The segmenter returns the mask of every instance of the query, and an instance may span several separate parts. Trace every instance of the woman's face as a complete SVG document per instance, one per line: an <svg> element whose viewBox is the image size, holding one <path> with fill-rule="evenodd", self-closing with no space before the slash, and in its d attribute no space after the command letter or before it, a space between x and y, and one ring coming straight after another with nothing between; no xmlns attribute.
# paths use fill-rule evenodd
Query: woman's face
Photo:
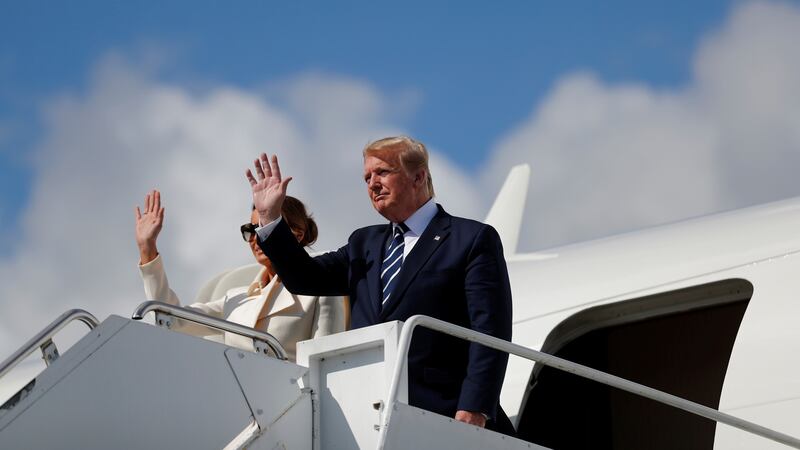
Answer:
<svg viewBox="0 0 800 450"><path fill-rule="evenodd" d="M255 258L258 263L265 266L269 266L270 262L267 256L263 252L257 243L257 239L254 233L253 236L249 239L248 244ZM257 225L259 222L258 214L256 210L254 210L251 215L250 222Z"/></svg>
<svg viewBox="0 0 800 450"><path fill-rule="evenodd" d="M267 256L263 252L259 246L255 234L248 240L248 244L257 262L262 265L267 266L272 266ZM304 231L296 228L291 228L292 232L298 241L301 242L304 236ZM254 209L251 214L250 222L257 225L259 223L258 212Z"/></svg>

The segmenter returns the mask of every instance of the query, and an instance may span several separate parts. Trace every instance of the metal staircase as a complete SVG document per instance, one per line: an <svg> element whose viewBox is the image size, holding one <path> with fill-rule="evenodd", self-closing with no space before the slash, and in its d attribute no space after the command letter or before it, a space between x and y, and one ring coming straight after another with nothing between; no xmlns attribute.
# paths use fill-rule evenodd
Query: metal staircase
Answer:
<svg viewBox="0 0 800 450"><path fill-rule="evenodd" d="M407 405L406 364L408 348L414 328L422 326L475 342L639 395L798 449L800 440L709 408L583 366L425 316L414 316L405 323L393 322L297 343L298 364L286 361L280 344L270 335L170 305L148 301L137 308L131 320L112 315L99 325L92 315L78 309L66 312L0 365L0 380L39 347L49 366L0 408L0 448L141 448L355 449L359 448L398 449L539 449L543 447ZM254 339L254 353L170 330L175 320L187 320ZM90 326L90 332L60 356L52 340L54 334L74 319ZM150 311L155 313L155 326L140 321Z"/></svg>

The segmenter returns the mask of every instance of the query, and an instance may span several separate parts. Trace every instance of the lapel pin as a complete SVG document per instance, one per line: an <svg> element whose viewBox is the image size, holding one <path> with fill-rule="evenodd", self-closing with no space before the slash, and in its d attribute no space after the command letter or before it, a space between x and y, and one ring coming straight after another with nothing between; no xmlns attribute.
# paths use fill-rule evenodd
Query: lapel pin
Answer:
<svg viewBox="0 0 800 450"><path fill-rule="evenodd" d="M438 241L439 239L440 241L440 236L438 235L437 234L434 238L434 240Z"/></svg>

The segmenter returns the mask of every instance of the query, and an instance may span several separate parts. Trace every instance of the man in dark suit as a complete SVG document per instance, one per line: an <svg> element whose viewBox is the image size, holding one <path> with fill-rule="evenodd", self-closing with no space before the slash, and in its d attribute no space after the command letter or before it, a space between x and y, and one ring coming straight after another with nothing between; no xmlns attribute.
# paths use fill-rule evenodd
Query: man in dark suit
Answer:
<svg viewBox="0 0 800 450"><path fill-rule="evenodd" d="M276 155L270 161L264 153L255 162L255 175L248 169L247 177L252 186L254 203L259 215L259 244L290 291L297 294L316 295L349 295L351 304L351 327L357 328L395 320L405 320L416 314L423 314L507 340L511 339L511 290L499 235L491 226L475 221L452 216L433 201L433 186L428 166L428 154L423 144L408 137L393 137L373 142L364 149L364 178L373 207L392 223L361 228L352 233L347 244L336 251L312 258L297 243L279 213L290 178L282 178ZM507 354L420 327L415 333L408 356L409 403L471 424L513 434L513 428L498 403L507 363Z"/></svg>

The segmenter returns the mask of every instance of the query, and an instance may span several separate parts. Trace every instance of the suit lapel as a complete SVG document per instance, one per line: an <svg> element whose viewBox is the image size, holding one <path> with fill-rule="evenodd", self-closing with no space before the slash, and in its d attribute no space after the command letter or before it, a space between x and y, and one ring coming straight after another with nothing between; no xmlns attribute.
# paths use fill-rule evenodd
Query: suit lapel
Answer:
<svg viewBox="0 0 800 450"><path fill-rule="evenodd" d="M283 284L276 275L269 285L264 290L262 297L264 302L258 317L259 319L274 315L281 311L294 305L296 300L294 295L281 295L284 288Z"/></svg>
<svg viewBox="0 0 800 450"><path fill-rule="evenodd" d="M240 324L249 327L254 327L257 320L259 312L263 306L265 301L265 294L260 295L258 298L247 300L247 294L243 292L240 294L241 298L234 302L232 301L227 302L234 308L229 313L226 320Z"/></svg>
<svg viewBox="0 0 800 450"><path fill-rule="evenodd" d="M450 217L439 205L439 210L418 240L409 254L404 260L390 299L383 307L380 312L379 320L384 321L403 300L405 292L420 270L449 235Z"/></svg>

